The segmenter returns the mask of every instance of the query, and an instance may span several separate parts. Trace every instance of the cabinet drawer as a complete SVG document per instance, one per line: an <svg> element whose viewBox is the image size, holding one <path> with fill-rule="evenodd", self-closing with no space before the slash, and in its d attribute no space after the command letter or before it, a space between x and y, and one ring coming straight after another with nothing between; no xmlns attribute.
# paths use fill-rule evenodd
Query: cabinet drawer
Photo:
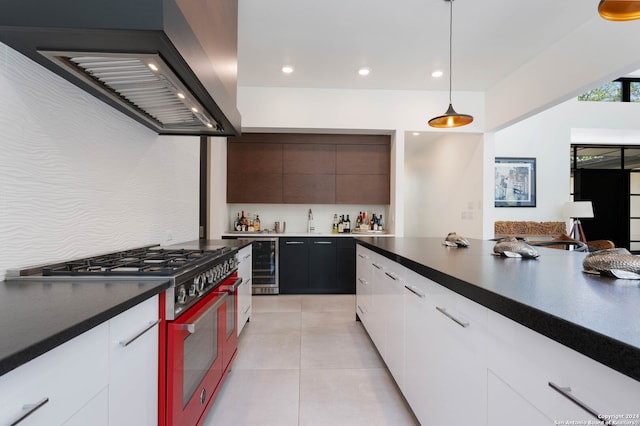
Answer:
<svg viewBox="0 0 640 426"><path fill-rule="evenodd" d="M92 329L14 370L0 377L0 424L10 424L31 410L32 414L23 420L20 425L43 425L62 424L108 385L108 324L104 323ZM42 404L36 409L27 406Z"/></svg>
<svg viewBox="0 0 640 426"><path fill-rule="evenodd" d="M158 330L159 306L158 296L155 296L112 318L109 322L110 331L109 404L109 421L111 425L128 424L143 425L157 425L158 363Z"/></svg>
<svg viewBox="0 0 640 426"><path fill-rule="evenodd" d="M489 369L530 403L552 420L560 421L564 420L597 421L596 414L609 415L615 414L632 415L640 415L640 383L609 368L571 349L494 312L489 312ZM576 398L595 413L590 413L552 387L552 385L566 389L560 389L568 395ZM640 422L639 418L627 420Z"/></svg>

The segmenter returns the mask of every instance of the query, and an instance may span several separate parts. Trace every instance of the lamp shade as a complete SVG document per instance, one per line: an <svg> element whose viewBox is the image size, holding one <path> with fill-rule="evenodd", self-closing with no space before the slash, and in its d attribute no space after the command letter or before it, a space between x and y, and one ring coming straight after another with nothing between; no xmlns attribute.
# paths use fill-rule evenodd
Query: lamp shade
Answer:
<svg viewBox="0 0 640 426"><path fill-rule="evenodd" d="M592 202L590 201L574 201L565 203L564 208L564 215L570 218L593 218L594 216Z"/></svg>
<svg viewBox="0 0 640 426"><path fill-rule="evenodd" d="M640 19L640 0L601 0L598 6L599 13L602 18L613 21L627 21Z"/></svg>

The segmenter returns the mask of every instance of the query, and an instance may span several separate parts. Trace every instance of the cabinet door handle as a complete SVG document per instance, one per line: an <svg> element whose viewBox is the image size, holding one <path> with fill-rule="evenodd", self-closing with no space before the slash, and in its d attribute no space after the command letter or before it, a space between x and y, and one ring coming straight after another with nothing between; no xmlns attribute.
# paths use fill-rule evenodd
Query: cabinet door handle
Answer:
<svg viewBox="0 0 640 426"><path fill-rule="evenodd" d="M358 254L359 257L364 259L368 259L369 257L365 255L361 254Z"/></svg>
<svg viewBox="0 0 640 426"><path fill-rule="evenodd" d="M127 340L123 341L120 341L119 343L121 347L126 347L128 346L147 332L160 323L161 319L156 319L158 320L153 321L143 330L131 338Z"/></svg>
<svg viewBox="0 0 640 426"><path fill-rule="evenodd" d="M357 307L359 311L363 314L367 314L366 313L360 305L357 306Z"/></svg>
<svg viewBox="0 0 640 426"><path fill-rule="evenodd" d="M244 260L245 260L251 257L252 255L253 254L248 254L241 259Z"/></svg>
<svg viewBox="0 0 640 426"><path fill-rule="evenodd" d="M426 294L419 290L414 286L410 286L410 287L405 285L406 290L407 289L416 295L421 298L426 298Z"/></svg>
<svg viewBox="0 0 640 426"><path fill-rule="evenodd" d="M334 244L330 241L314 241L314 244L325 245L329 245Z"/></svg>
<svg viewBox="0 0 640 426"><path fill-rule="evenodd" d="M436 307L436 309L450 319L458 324L464 328L468 327L470 325L469 322L466 322L458 319L453 316L447 312L445 308L440 307Z"/></svg>
<svg viewBox="0 0 640 426"><path fill-rule="evenodd" d="M368 286L368 282L367 281L362 279L363 278L358 278L358 281L362 284L366 286Z"/></svg>
<svg viewBox="0 0 640 426"><path fill-rule="evenodd" d="M394 274L395 273L385 272L385 276L386 275L395 281L399 280L399 277Z"/></svg>
<svg viewBox="0 0 640 426"><path fill-rule="evenodd" d="M548 385L562 395L577 405L585 411L590 414L598 420L602 420L605 416L600 415L597 411L593 409L573 395L570 387L562 387L552 382L548 382Z"/></svg>
<svg viewBox="0 0 640 426"><path fill-rule="evenodd" d="M250 307L251 306L247 306L243 311L242 314L244 315L249 311Z"/></svg>
<svg viewBox="0 0 640 426"><path fill-rule="evenodd" d="M302 245L305 243L301 241L286 241L285 244L288 245Z"/></svg>
<svg viewBox="0 0 640 426"><path fill-rule="evenodd" d="M25 404L22 408L24 412L17 419L10 423L10 426L14 426L20 423L47 403L48 403L50 398L46 397L34 404Z"/></svg>
<svg viewBox="0 0 640 426"><path fill-rule="evenodd" d="M383 269L382 266L377 265L376 263L372 263L373 266L378 269Z"/></svg>

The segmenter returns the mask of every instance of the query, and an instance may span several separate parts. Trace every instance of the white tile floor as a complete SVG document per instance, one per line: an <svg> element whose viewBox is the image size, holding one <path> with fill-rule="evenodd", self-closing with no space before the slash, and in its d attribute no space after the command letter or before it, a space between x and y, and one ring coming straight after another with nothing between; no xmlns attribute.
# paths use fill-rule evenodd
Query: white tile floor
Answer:
<svg viewBox="0 0 640 426"><path fill-rule="evenodd" d="M237 357L230 372L204 422L204 426L294 425L369 426L378 425L383 426L418 425L361 324L355 321L355 295L281 295L276 296L253 296L253 320L246 325L240 337Z"/></svg>

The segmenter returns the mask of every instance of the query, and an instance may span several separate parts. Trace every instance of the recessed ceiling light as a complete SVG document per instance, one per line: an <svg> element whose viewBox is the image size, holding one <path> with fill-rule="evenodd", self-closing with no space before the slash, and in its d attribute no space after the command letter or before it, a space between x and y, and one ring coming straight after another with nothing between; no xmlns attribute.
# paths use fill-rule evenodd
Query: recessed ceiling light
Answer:
<svg viewBox="0 0 640 426"><path fill-rule="evenodd" d="M365 76L370 74L371 70L369 68L363 67L358 70L358 74L362 76Z"/></svg>
<svg viewBox="0 0 640 426"><path fill-rule="evenodd" d="M295 69L291 66L283 66L281 70L282 70L283 73L288 74L292 73L294 70Z"/></svg>
<svg viewBox="0 0 640 426"><path fill-rule="evenodd" d="M439 70L437 70L431 73L432 77L437 78L439 78L443 76L443 71Z"/></svg>
<svg viewBox="0 0 640 426"><path fill-rule="evenodd" d="M148 67L153 71L156 72L158 71L158 67L154 64L152 63L148 63Z"/></svg>
<svg viewBox="0 0 640 426"><path fill-rule="evenodd" d="M413 132L412 135L414 136L418 136L421 134L418 132Z"/></svg>
<svg viewBox="0 0 640 426"><path fill-rule="evenodd" d="M185 99L186 98L184 94L180 92L177 93L178 98L183 99Z"/></svg>
<svg viewBox="0 0 640 426"><path fill-rule="evenodd" d="M199 112L197 111L199 110L195 107L192 107L191 110L195 113Z"/></svg>

